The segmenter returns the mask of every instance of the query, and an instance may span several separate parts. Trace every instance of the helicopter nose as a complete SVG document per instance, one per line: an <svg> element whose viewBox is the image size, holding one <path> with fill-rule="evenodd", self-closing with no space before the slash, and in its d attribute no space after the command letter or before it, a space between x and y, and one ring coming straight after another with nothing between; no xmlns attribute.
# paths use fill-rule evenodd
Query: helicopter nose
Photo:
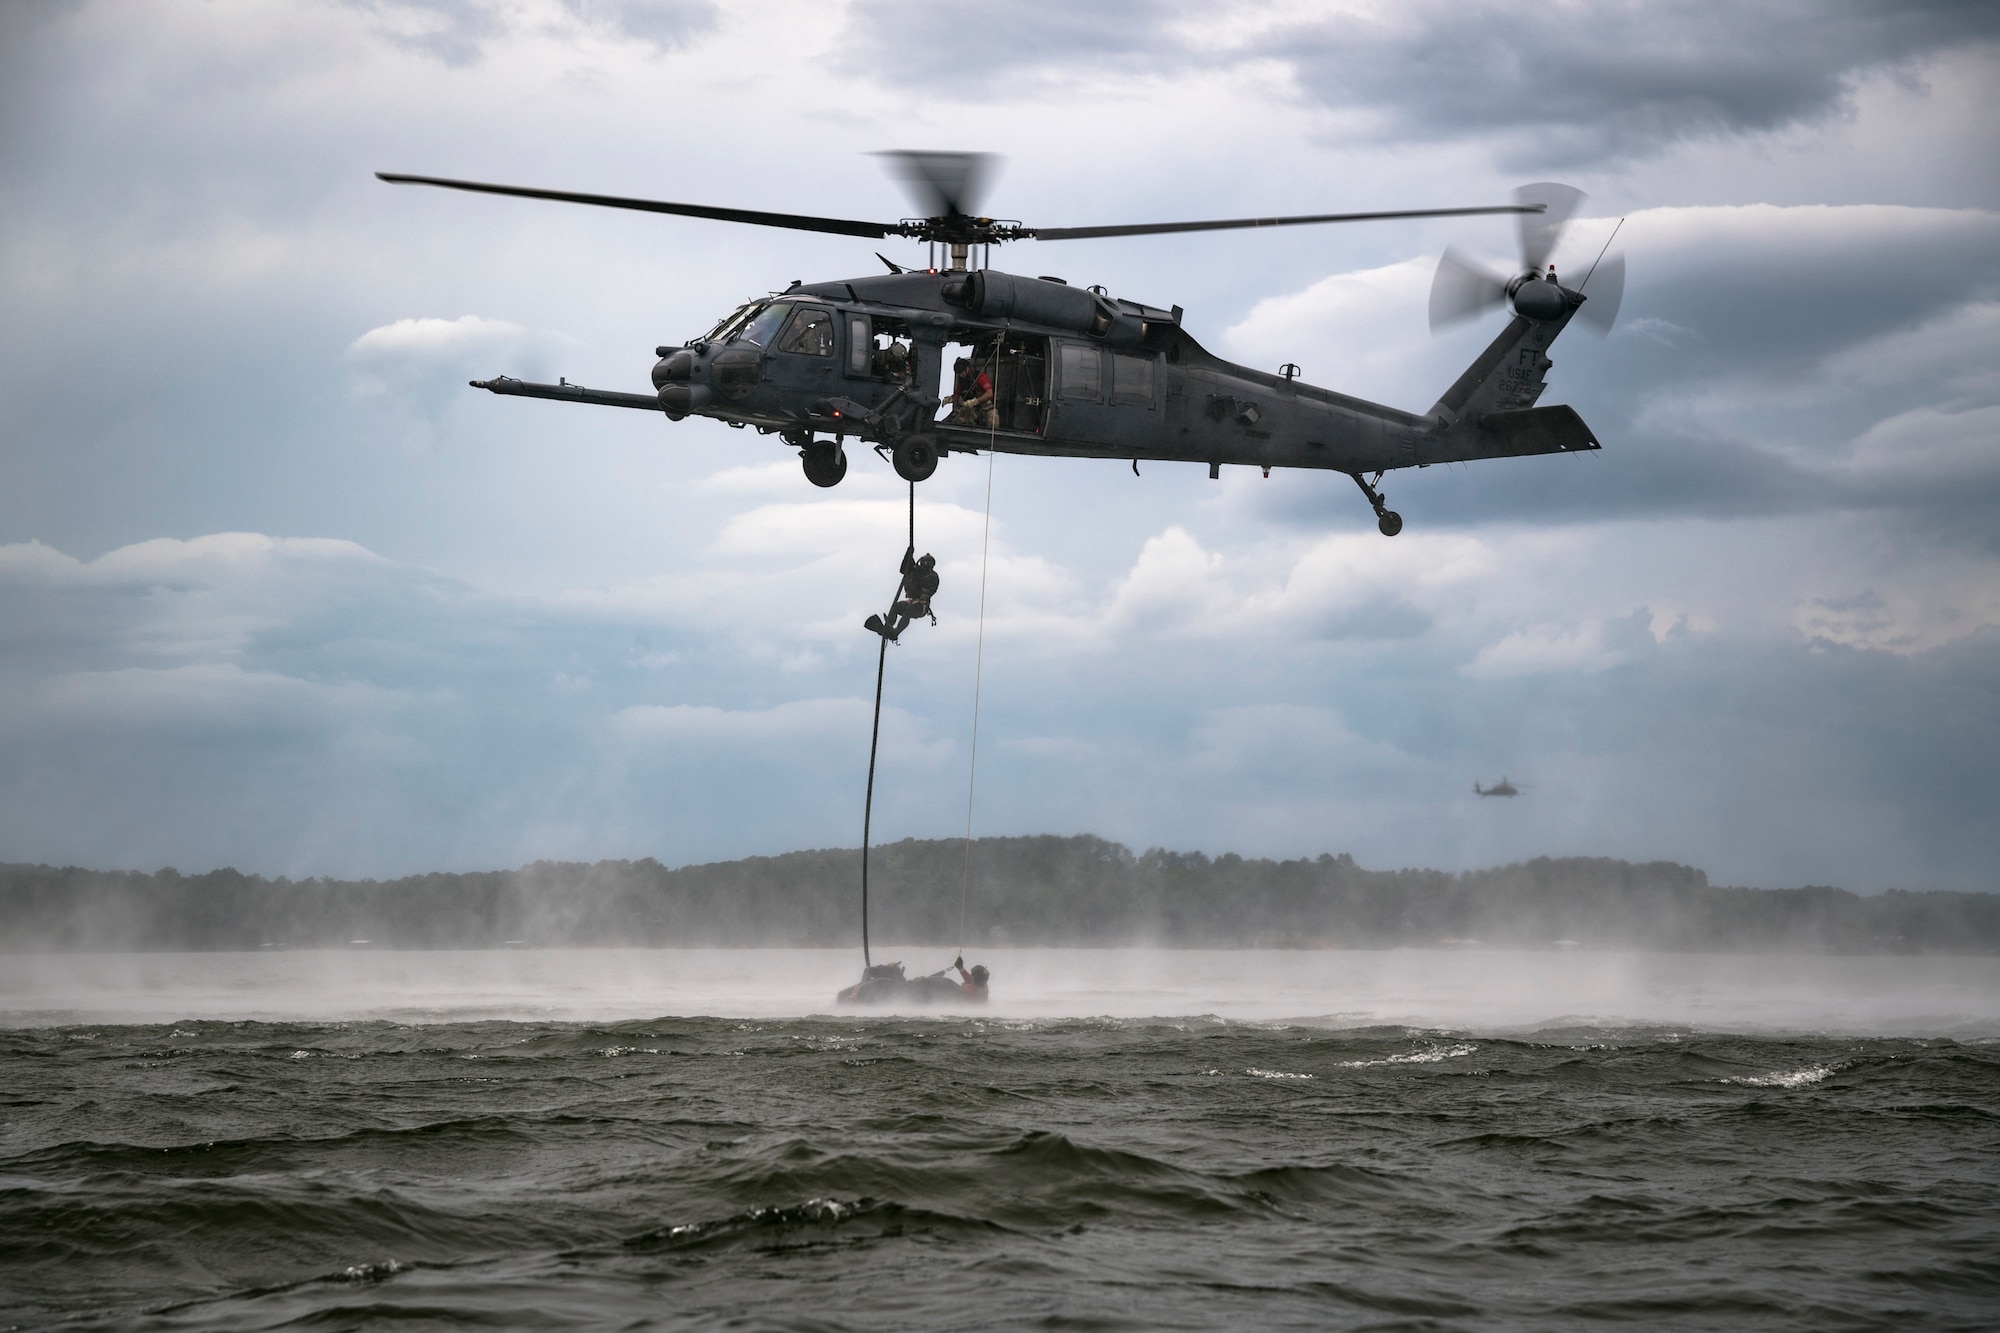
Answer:
<svg viewBox="0 0 2000 1333"><path fill-rule="evenodd" d="M693 354L684 348L669 352L663 349L661 357L652 369L651 377L657 392L673 382L686 383L694 378L695 362Z"/></svg>
<svg viewBox="0 0 2000 1333"><path fill-rule="evenodd" d="M707 405L711 398L711 393L706 385L669 384L660 390L658 396L665 414L671 420L677 421Z"/></svg>
<svg viewBox="0 0 2000 1333"><path fill-rule="evenodd" d="M711 399L711 389L705 384L692 382L701 376L701 368L693 352L687 349L670 350L662 347L660 360L653 367L651 376L664 412L670 420L678 421L705 406Z"/></svg>

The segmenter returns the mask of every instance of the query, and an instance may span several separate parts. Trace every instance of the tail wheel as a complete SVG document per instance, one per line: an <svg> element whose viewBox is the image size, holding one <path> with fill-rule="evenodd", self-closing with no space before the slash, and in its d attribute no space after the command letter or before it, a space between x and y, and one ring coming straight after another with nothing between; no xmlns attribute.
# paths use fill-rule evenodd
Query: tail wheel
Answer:
<svg viewBox="0 0 2000 1333"><path fill-rule="evenodd" d="M939 456L936 442L926 435L911 435L897 442L893 448L892 463L898 475L912 483L927 480L935 471Z"/></svg>
<svg viewBox="0 0 2000 1333"><path fill-rule="evenodd" d="M847 473L847 460L843 450L833 441L819 441L806 445L801 452L802 467L807 478L815 486L826 488L836 486Z"/></svg>

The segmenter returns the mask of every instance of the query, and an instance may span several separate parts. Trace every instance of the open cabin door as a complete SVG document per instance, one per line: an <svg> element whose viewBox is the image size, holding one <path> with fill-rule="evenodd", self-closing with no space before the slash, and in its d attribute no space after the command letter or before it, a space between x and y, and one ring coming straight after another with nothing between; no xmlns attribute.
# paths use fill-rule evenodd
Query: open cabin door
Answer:
<svg viewBox="0 0 2000 1333"><path fill-rule="evenodd" d="M1039 437L1045 432L1048 416L1049 345L1046 336L1008 334L983 337L971 345L959 344L951 347L946 382L940 395L964 395L968 402L947 404L940 424L947 429L977 434L992 432L1010 435ZM990 410L972 401L979 396L978 381L983 374L993 394ZM969 362L962 389L955 363L960 357Z"/></svg>

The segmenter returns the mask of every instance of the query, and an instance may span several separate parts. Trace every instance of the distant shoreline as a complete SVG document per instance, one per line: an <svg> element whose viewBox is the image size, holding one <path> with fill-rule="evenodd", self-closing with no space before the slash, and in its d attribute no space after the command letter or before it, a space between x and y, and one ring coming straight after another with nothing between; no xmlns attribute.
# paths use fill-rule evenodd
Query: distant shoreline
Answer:
<svg viewBox="0 0 2000 1333"><path fill-rule="evenodd" d="M1091 943L963 946L968 955L1010 949L1024 952L1077 951L1307 954L1405 953L1544 954L1563 956L1629 955L1710 957L1921 958L2000 956L2000 947L1964 948L1846 949L1803 946L1779 947L1659 947L1611 944L1570 948L1500 945L1470 947L1410 944L1308 945L1304 944L1234 945L1133 940ZM467 953L524 954L590 951L644 953L787 951L838 952L860 950L860 939L845 943L769 944L690 943L631 944L614 942L554 943L506 947L479 944L397 945L358 947L327 945L280 946L255 948L142 945L127 947L14 946L13 940L0 945L0 960L56 955L83 957L216 955L241 956ZM922 942L894 947L951 953L960 948L956 942ZM875 944L876 953L885 953L884 945Z"/></svg>
<svg viewBox="0 0 2000 1333"><path fill-rule="evenodd" d="M1599 858L1545 858L1472 872L1364 869L1345 854L1284 861L1127 848L1089 835L978 839L972 844L966 946L1320 951L1457 948L1472 951L1947 955L2000 953L2000 894L1892 890L1868 897L1837 888L1756 889L1715 886L1695 867ZM607 948L851 948L859 943L859 851L834 848L669 869L655 860L532 864L518 870L408 876L393 880L269 879L225 869L194 876L0 863L0 952L120 953ZM876 939L959 941L964 842L907 840L871 852L871 915Z"/></svg>

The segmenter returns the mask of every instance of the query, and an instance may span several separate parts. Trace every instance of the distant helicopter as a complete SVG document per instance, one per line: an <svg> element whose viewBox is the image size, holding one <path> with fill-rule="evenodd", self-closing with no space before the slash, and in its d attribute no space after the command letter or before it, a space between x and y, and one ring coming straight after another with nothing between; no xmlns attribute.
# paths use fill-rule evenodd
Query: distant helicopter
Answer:
<svg viewBox="0 0 2000 1333"><path fill-rule="evenodd" d="M1402 467L1599 449L1599 442L1572 407L1536 407L1551 364L1546 351L1575 314L1608 333L1623 291L1623 258L1602 262L1574 289L1560 284L1548 260L1582 193L1552 182L1525 186L1512 205L1038 229L971 213L993 159L969 152L887 153L931 212L891 224L517 187L380 172L383 181L672 214L875 239L900 236L927 244L930 264L918 271L878 255L888 273L791 287L745 304L698 338L656 349L652 395L533 383L502 375L470 383L493 393L659 411L674 422L696 414L777 436L798 450L807 480L820 487L836 486L847 472L849 439L887 453L898 476L920 483L951 453L997 452L1122 459L1205 462L1213 479L1224 464L1333 470L1352 477L1390 537L1404 526L1379 487L1384 473ZM995 244L1477 214L1518 214L1522 269L1510 278L1487 273L1448 249L1434 277L1429 311L1433 330L1505 304L1515 317L1426 414L1414 414L1305 384L1292 363L1273 374L1229 363L1204 350L1181 326L1182 311L1125 300L1053 277L1021 278L988 267ZM949 396L940 393L952 343L963 352Z"/></svg>
<svg viewBox="0 0 2000 1333"><path fill-rule="evenodd" d="M1511 782L1507 776L1503 775L1502 779L1496 784L1490 787L1484 787L1476 780L1474 786L1475 794L1482 797L1514 797L1520 795L1522 789Z"/></svg>

